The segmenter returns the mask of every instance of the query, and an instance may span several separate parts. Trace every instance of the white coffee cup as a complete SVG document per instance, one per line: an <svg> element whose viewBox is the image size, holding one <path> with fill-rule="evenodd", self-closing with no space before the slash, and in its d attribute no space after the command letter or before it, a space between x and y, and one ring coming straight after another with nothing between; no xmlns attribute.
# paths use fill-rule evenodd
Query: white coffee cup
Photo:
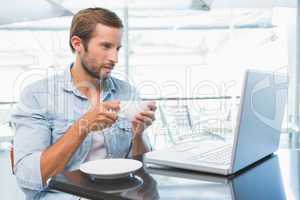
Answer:
<svg viewBox="0 0 300 200"><path fill-rule="evenodd" d="M130 121L132 121L133 120L135 115L141 112L150 110L148 107L149 102L147 101L121 101L120 104L120 111L118 112L118 116L121 118L125 118Z"/></svg>

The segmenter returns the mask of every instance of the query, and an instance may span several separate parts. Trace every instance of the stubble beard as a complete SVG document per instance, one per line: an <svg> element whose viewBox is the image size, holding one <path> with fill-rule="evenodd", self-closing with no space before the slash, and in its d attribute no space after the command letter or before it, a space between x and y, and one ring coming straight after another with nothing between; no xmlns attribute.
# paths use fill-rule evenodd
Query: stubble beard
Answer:
<svg viewBox="0 0 300 200"><path fill-rule="evenodd" d="M93 70L93 68L84 61L83 57L82 56L81 62L82 68L83 66L84 71L92 77L98 80L98 81L102 81L106 79L106 77L101 74L101 72L102 66L99 66L99 73L97 73L97 72Z"/></svg>

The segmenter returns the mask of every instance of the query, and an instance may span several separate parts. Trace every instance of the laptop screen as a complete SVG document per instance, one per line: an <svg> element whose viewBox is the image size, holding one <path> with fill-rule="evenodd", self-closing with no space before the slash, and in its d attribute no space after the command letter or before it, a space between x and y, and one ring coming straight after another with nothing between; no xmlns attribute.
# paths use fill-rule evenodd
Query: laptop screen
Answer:
<svg viewBox="0 0 300 200"><path fill-rule="evenodd" d="M240 111L235 135L234 148L235 149L233 159L234 159L233 172L235 172L261 159L277 150L279 142L281 129L287 98L288 85L287 76L280 74L255 71L247 71L245 75L245 79L240 106Z"/></svg>

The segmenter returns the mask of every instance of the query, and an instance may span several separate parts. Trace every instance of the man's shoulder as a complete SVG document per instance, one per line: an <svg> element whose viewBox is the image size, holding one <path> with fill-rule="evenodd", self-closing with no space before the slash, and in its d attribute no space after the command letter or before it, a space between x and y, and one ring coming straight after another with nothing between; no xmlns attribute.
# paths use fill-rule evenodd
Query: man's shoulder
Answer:
<svg viewBox="0 0 300 200"><path fill-rule="evenodd" d="M134 86L128 81L119 79L115 77L112 77L111 75L110 80L112 82L113 86L116 90L120 90L122 91L127 90L134 91L136 90Z"/></svg>
<svg viewBox="0 0 300 200"><path fill-rule="evenodd" d="M58 73L53 74L34 81L29 84L26 85L22 91L25 93L38 93L48 91L48 92L56 88L59 84L59 83L63 82L64 78L63 79L63 74L62 72L58 72Z"/></svg>
<svg viewBox="0 0 300 200"><path fill-rule="evenodd" d="M114 91L117 97L118 96L120 99L125 100L131 100L139 98L140 95L139 94L137 90L134 86L127 81L116 78L111 77L111 79L110 79L113 84Z"/></svg>

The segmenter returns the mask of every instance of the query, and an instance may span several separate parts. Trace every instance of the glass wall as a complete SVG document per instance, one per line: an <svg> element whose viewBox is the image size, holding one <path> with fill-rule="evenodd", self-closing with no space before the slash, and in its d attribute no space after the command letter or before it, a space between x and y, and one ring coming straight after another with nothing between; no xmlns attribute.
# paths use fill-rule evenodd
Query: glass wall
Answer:
<svg viewBox="0 0 300 200"><path fill-rule="evenodd" d="M286 72L293 76L291 42L288 24L296 18L295 8L212 8L208 10L204 5L198 5L191 7L186 7L183 1L160 5L140 5L135 0L114 9L128 26L124 31L124 47L121 51L119 62L115 70L114 75L120 78L129 80L140 92L142 99L156 99L159 106L156 123L149 131L152 142L156 144L158 148L176 141L171 140L182 140L208 133L222 137L231 136L238 108L243 76L246 69L256 69L277 72ZM70 25L71 17L55 18L0 26L0 36L1 40L0 53L0 72L3 78L0 79L0 102L17 102L21 89L31 82L62 70L75 59L68 46L68 30ZM289 94L290 98L283 126L283 132L288 133L293 125L288 121L292 119L292 111L295 104L293 95ZM198 132L185 132L182 137L177 135L169 137L177 129L179 124L201 130ZM176 109L183 107L186 123L179 123L174 117L174 105ZM76 11L91 5L81 3L76 6L68 1L62 1L61 4ZM99 4L95 3L91 6L101 6L110 8L117 5ZM174 131L168 132L168 128Z"/></svg>
<svg viewBox="0 0 300 200"><path fill-rule="evenodd" d="M164 141L161 146L167 145L175 140L183 140L196 137L195 134L202 135L213 133L222 137L232 136L237 113L244 74L246 69L261 70L285 73L289 72L288 28L286 24L293 17L290 9L247 9L230 8L226 9L217 9L209 11L193 10L177 11L148 9L147 11L129 10L129 24L130 80L139 90L144 99L157 99L161 110L158 114L158 122L152 127L154 144ZM182 127L174 115L180 111L169 109L175 105L180 106L187 105L188 113L185 118L190 122ZM288 109L283 124L283 132L288 133ZM172 119L167 122L160 118L162 114ZM168 134L175 134L173 139L165 140ZM188 130L188 126L199 131ZM181 118L183 124L185 119Z"/></svg>

